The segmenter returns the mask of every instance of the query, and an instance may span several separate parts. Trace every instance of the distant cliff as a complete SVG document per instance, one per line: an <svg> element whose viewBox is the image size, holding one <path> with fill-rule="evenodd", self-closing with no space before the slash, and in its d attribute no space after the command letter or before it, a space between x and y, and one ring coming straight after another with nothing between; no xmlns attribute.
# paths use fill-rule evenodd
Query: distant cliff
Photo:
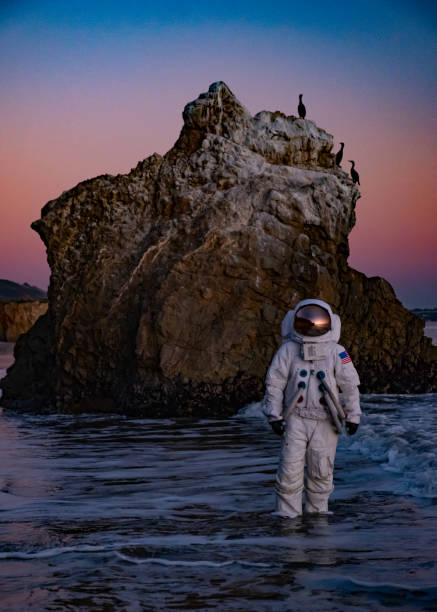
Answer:
<svg viewBox="0 0 437 612"><path fill-rule="evenodd" d="M21 334L26 333L34 324L37 319L47 311L48 304L47 301L31 300L33 301L12 301L10 302L0 301L0 341L11 342L15 342Z"/></svg>
<svg viewBox="0 0 437 612"><path fill-rule="evenodd" d="M4 406L33 409L112 410L144 415L229 414L247 402L261 398L266 369L280 342L280 324L284 314L302 298L315 297L328 301L343 320L342 340L352 355L361 376L363 391L417 392L437 390L435 349L423 334L424 322L403 307L389 284L379 277L370 278L348 267L348 236L355 223L355 209L360 193L347 174L334 166L333 137L313 122L266 110L252 117L223 82L218 82L183 109L184 127L174 147L164 156L153 154L126 175L104 175L83 182L44 205L40 219L32 224L45 243L51 272L48 311L16 345L15 364L2 382Z"/></svg>
<svg viewBox="0 0 437 612"><path fill-rule="evenodd" d="M43 290L35 286L33 286L27 283L21 284L5 279L0 279L0 301L16 301L43 300L47 300L47 293Z"/></svg>

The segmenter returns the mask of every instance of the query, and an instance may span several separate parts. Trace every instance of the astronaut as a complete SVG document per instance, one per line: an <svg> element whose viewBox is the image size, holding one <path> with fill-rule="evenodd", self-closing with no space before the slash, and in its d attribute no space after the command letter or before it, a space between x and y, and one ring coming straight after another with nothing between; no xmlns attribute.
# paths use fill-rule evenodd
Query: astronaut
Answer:
<svg viewBox="0 0 437 612"><path fill-rule="evenodd" d="M266 377L266 393L264 399L264 411L275 433L282 436L281 454L275 484L277 514L293 518L302 514L302 494L304 487L304 469L306 465L305 492L305 513L329 514L328 499L333 489L333 469L338 438L345 420L348 435L354 435L358 428L361 413L358 387L360 380L352 361L344 347L338 344L341 326L340 319L323 300L309 299L299 302L294 310L288 312L282 324L283 344L274 356ZM344 406L340 403L339 386L342 391Z"/></svg>

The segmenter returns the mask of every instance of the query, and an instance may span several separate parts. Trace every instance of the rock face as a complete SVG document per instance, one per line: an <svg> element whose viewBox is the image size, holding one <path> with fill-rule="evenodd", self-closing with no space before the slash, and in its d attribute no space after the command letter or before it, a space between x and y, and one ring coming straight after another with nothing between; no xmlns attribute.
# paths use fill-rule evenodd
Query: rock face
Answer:
<svg viewBox="0 0 437 612"><path fill-rule="evenodd" d="M363 391L428 391L436 388L435 357L430 340L423 336L424 322L402 307L389 284L381 278L368 278L348 267L348 236L355 223L355 206L360 193L345 172L334 167L333 137L310 121L266 110L252 117L223 82L217 82L184 109L184 126L176 144L164 157L155 154L141 162L128 175L104 175L83 182L45 205L40 219L32 224L46 245L51 274L48 311L16 345L15 363L2 383L4 406L41 409L114 410L145 415L230 414L243 404L262 397L265 372L280 341L280 324L284 314L302 298L315 297L327 300L343 319L343 340L360 371Z"/></svg>
<svg viewBox="0 0 437 612"><path fill-rule="evenodd" d="M16 342L19 336L27 332L34 324L38 318L46 312L48 306L47 301L31 300L33 301L12 301L10 302L0 301L0 341L9 342Z"/></svg>

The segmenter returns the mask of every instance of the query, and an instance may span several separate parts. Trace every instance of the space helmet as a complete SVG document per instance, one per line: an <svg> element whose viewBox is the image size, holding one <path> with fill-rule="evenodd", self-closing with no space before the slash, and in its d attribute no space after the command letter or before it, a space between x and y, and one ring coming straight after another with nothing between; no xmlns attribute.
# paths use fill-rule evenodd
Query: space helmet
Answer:
<svg viewBox="0 0 437 612"><path fill-rule="evenodd" d="M293 326L295 331L302 336L313 337L319 337L331 330L331 319L330 314L327 309L318 304L307 304L309 303L303 305L295 312Z"/></svg>

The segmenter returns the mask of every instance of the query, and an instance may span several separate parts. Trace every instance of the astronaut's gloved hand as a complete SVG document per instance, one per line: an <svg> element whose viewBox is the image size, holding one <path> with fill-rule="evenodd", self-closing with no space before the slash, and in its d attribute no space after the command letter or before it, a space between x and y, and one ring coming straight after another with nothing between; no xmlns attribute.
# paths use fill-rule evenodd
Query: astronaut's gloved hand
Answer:
<svg viewBox="0 0 437 612"><path fill-rule="evenodd" d="M348 434L352 436L353 435L355 434L357 430L359 425L358 424L346 421L346 429Z"/></svg>
<svg viewBox="0 0 437 612"><path fill-rule="evenodd" d="M275 420L270 422L270 424L274 433L279 436L282 436L284 432L284 421L282 420Z"/></svg>

